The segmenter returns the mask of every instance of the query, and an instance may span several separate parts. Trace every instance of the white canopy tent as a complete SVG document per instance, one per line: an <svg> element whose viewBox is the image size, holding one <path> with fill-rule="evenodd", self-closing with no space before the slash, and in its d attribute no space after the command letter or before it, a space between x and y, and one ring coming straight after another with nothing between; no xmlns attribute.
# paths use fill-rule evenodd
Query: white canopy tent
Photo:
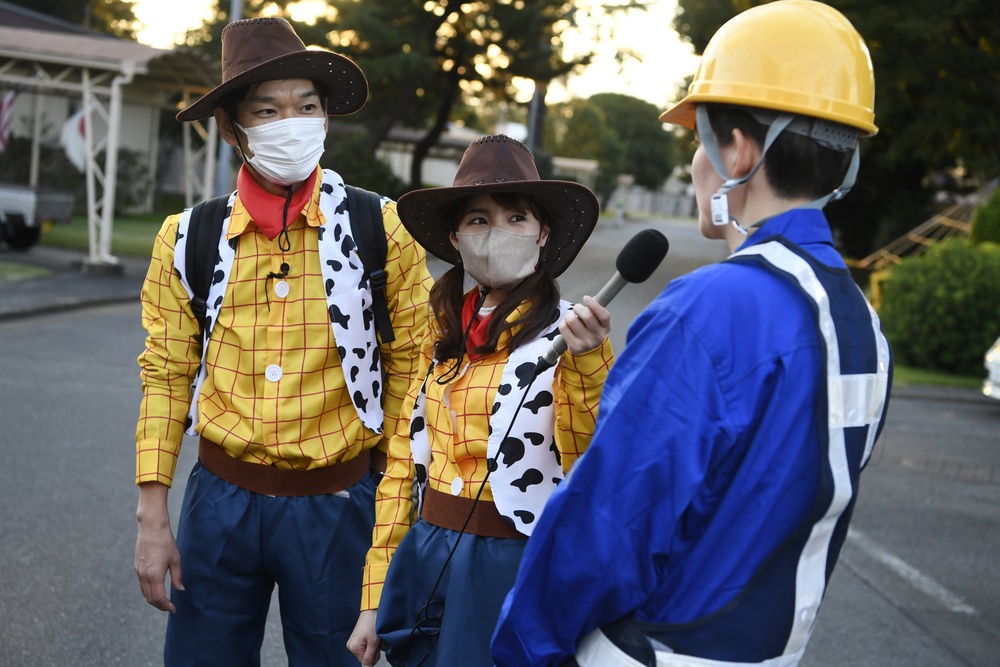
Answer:
<svg viewBox="0 0 1000 667"><path fill-rule="evenodd" d="M111 236L115 206L118 150L120 146L123 95L126 88L131 96L140 96L153 105L174 110L193 101L219 82L218 66L187 50L163 50L116 38L92 34L76 34L0 26L0 88L12 88L35 93L36 100L33 106L32 149L29 183L37 186L42 106L36 102L39 94L55 94L82 98L86 146L85 170L89 240L89 256L84 268L116 267L119 261L111 253ZM215 193L217 131L214 121L183 123L183 177L185 198L188 206ZM203 141L197 150L191 132L197 132ZM150 165L156 165L156 154L150 156ZM105 127L104 136L95 136ZM204 163L199 174L198 163Z"/></svg>

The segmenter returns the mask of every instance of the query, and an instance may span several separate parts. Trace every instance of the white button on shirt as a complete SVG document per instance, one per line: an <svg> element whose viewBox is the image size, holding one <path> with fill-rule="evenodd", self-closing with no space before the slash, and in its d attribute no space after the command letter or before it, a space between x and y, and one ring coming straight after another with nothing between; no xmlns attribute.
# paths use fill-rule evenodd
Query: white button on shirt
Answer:
<svg viewBox="0 0 1000 667"><path fill-rule="evenodd" d="M282 368L277 365L271 365L266 368L265 373L266 379L272 382L278 382L281 378L283 374Z"/></svg>
<svg viewBox="0 0 1000 667"><path fill-rule="evenodd" d="M459 476L453 479L451 486L451 492L453 496L457 496L461 493L463 485L463 481Z"/></svg>
<svg viewBox="0 0 1000 667"><path fill-rule="evenodd" d="M289 293L290 289L288 283L284 281L277 281L274 286L274 292L277 297L284 299Z"/></svg>

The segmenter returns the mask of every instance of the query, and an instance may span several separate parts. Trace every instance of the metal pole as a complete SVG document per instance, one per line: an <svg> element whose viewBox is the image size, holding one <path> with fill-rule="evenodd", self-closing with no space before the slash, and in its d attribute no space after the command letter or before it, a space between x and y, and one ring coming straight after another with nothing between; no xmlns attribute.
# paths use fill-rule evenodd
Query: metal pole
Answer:
<svg viewBox="0 0 1000 667"><path fill-rule="evenodd" d="M216 177L215 182L215 194L220 195L230 192L231 186L231 170L232 148L220 134L218 140L219 144ZM231 0L231 4L229 22L240 20L242 16L242 0Z"/></svg>
<svg viewBox="0 0 1000 667"><path fill-rule="evenodd" d="M39 89L32 92L32 113L33 117L32 138L29 178L29 185L32 187L38 187L40 160L40 151L42 128L42 118L40 98L41 92Z"/></svg>
<svg viewBox="0 0 1000 667"><path fill-rule="evenodd" d="M120 141L123 98L123 87L131 83L135 73L135 63L128 61L124 61L121 74L113 79L111 88L110 107L108 119L108 136L105 148L105 164L99 240L97 261L101 264L114 266L118 264L118 258L111 254L111 247L116 191L118 152ZM91 124L87 132L94 126Z"/></svg>
<svg viewBox="0 0 1000 667"><path fill-rule="evenodd" d="M526 144L529 150L534 152L538 143L537 130L537 123L539 112L539 107L542 102L542 97L538 81L534 81L534 93L529 108L528 131Z"/></svg>

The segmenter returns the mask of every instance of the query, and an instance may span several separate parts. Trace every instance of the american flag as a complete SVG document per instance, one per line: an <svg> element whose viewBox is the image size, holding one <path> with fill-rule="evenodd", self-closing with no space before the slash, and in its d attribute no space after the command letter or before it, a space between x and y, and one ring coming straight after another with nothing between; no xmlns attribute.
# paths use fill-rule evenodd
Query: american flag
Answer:
<svg viewBox="0 0 1000 667"><path fill-rule="evenodd" d="M14 118L14 103L17 96L17 91L11 90L5 94L0 102L0 152L4 151L9 144L10 135Z"/></svg>

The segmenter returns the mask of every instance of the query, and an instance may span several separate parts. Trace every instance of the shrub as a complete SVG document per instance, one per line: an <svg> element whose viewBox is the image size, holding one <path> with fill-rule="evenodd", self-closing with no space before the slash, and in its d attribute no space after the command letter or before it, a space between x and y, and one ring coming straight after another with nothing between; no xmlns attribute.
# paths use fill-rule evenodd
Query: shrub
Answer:
<svg viewBox="0 0 1000 667"><path fill-rule="evenodd" d="M987 200L978 207L971 225L970 237L974 243L988 242L1000 243L1000 188L996 188Z"/></svg>
<svg viewBox="0 0 1000 667"><path fill-rule="evenodd" d="M1000 335L1000 245L989 243L973 244L968 239L954 238L932 248L922 256L905 260L878 281L879 309L885 333L899 362L923 369L970 375L981 375L983 371L983 355L992 342Z"/></svg>
<svg viewBox="0 0 1000 667"><path fill-rule="evenodd" d="M66 156L65 149L53 142L39 144L39 164L38 185L72 193L74 197L74 213L84 216L87 212L87 195L85 174L78 171ZM134 210L140 210L145 206L150 184L148 161L144 153L121 147L118 153L118 164L116 174L116 188L115 215L121 215ZM0 181L28 185L32 145L31 138L13 137L6 151L0 152ZM101 198L104 192L98 179L96 197ZM98 156L98 163L104 168L106 158L103 153Z"/></svg>

